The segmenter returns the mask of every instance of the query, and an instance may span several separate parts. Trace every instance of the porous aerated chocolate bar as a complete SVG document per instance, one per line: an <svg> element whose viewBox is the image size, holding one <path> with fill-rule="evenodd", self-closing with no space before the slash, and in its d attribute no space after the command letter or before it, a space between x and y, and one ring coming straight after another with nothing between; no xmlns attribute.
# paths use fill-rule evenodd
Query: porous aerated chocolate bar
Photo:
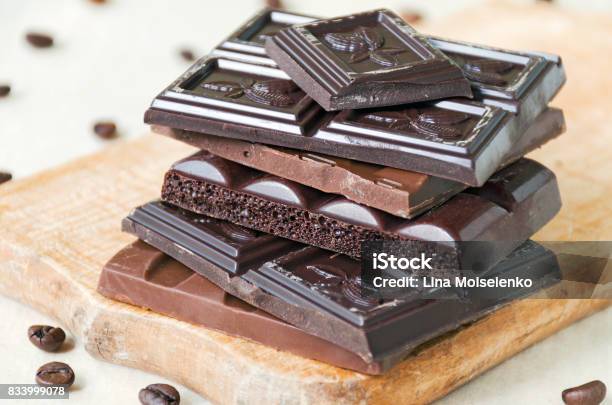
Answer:
<svg viewBox="0 0 612 405"><path fill-rule="evenodd" d="M472 189L457 195L441 206L413 220L403 219L357 203L335 194L330 194L232 162L205 152L201 152L176 163L165 176L161 199L190 211L207 215L268 233L359 258L362 242L373 240L418 240L445 243L455 247L456 252L448 266L473 269L474 263L465 260L469 255L453 243L465 241L501 241L498 249L485 260L479 262L478 268L488 268L503 258L550 220L560 209L561 202L554 174L543 166L531 160L523 159L495 174L483 187Z"/></svg>

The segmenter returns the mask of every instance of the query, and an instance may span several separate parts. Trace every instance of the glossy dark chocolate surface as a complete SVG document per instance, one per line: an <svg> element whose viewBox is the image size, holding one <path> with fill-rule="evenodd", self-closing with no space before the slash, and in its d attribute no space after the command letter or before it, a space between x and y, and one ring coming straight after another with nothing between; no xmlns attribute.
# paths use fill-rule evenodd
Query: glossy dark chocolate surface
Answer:
<svg viewBox="0 0 612 405"><path fill-rule="evenodd" d="M554 255L530 241L483 276L490 277L495 275L528 277L537 281L530 290L512 289L502 291L491 300L417 299L416 291L409 290L390 301L383 299L374 300L361 287L360 263L347 257L316 248L296 244L293 251L277 257L261 251L261 264L237 276L216 266L211 266L208 257L210 241L203 241L190 234L191 224L199 222L200 215L185 212L179 208L159 203L152 203L171 217L175 215L171 230L143 225L133 213L122 222L124 230L133 234L183 263L193 270L203 275L226 291L300 328L306 332L320 337L356 353L368 362L378 361L384 370L404 358L419 344L490 312L508 300L538 289L556 277L558 269ZM155 210L144 209L143 214L155 213ZM473 295L469 291L466 297Z"/></svg>
<svg viewBox="0 0 612 405"><path fill-rule="evenodd" d="M200 152L175 164L165 177L162 192L163 200L194 212L208 215L269 233L356 257L360 256L361 242L369 240L393 240L412 239L439 242L486 240L508 241L508 245L491 257L485 268L500 260L550 220L560 209L560 199L555 177L548 169L533 161L523 159L501 171L494 178L495 183L457 195L441 206L413 220L403 219L349 200L336 194L325 193L292 181L268 174L204 152ZM463 264L462 256L468 253L457 250L455 259Z"/></svg>
<svg viewBox="0 0 612 405"><path fill-rule="evenodd" d="M137 241L127 246L115 255L103 268L98 285L98 291L109 298L152 310L179 319L235 336L244 338L305 357L322 361L337 366L369 374L378 374L383 371L381 363L367 363L354 353L305 332L254 307L227 293L201 275L197 273L153 247L141 241ZM221 232L217 235L220 244L225 243L227 232ZM253 232L246 228L237 231L242 236ZM231 230L233 235L238 227L232 224L225 223ZM203 266L214 268L215 264L202 262ZM220 222L210 219L220 225L217 230L224 229Z"/></svg>
<svg viewBox="0 0 612 405"><path fill-rule="evenodd" d="M541 113L565 82L566 78L561 59L558 55L533 52L521 52L428 36L429 42L459 66L471 84L475 97L487 104L503 108L513 113L520 113L527 116L527 120L532 119ZM252 18L213 51L215 55L274 66L275 62L267 57L263 46L259 43L252 42L246 47L241 33L252 32L254 26L261 27L271 24L264 29L271 33L279 29L280 25L271 20L281 19L288 23L283 29L291 25L302 24L319 19L318 17L306 16L284 12L264 10ZM520 108L526 104L528 108Z"/></svg>
<svg viewBox="0 0 612 405"><path fill-rule="evenodd" d="M463 71L465 75L470 81L476 98L489 105L494 105L516 114L520 113L524 120L528 121L539 115L559 91L566 81L566 77L561 58L557 55L542 53L513 51L457 41L453 41L429 36L429 42L454 61Z"/></svg>
<svg viewBox="0 0 612 405"><path fill-rule="evenodd" d="M344 157L359 160L393 162L392 166L441 177L476 186L482 185L501 163L501 159L495 150L500 147L507 153L511 144L519 139L522 134L517 131L517 118L498 108L470 102L443 101L435 104L418 104L362 110L346 110L337 114L324 123L314 135L313 139L331 145L344 152Z"/></svg>
<svg viewBox="0 0 612 405"><path fill-rule="evenodd" d="M315 188L328 193L344 195L348 199L403 218L412 218L440 204L467 187L464 184L420 173L372 164L315 153L265 145L201 134L164 127L154 126L154 131L193 145L229 160ZM505 159L503 166L512 163L527 153L559 135L566 129L562 110L551 108L542 113L519 140Z"/></svg>
<svg viewBox="0 0 612 405"><path fill-rule="evenodd" d="M345 111L338 113L325 113L319 105L294 85L282 71L272 67L216 58L204 58L155 99L145 115L145 121L150 124L224 137L309 151L428 174L479 187L502 164L504 156L520 138L535 118L533 111L546 108L534 92L528 99L531 106L519 115L482 102L459 100Z"/></svg>
<svg viewBox="0 0 612 405"><path fill-rule="evenodd" d="M427 38L417 33L398 16L387 10L374 11L326 20L320 20L284 29L274 36L266 40L266 52L298 85L324 108L329 111L353 108L367 108L394 105L462 96L471 97L470 85L460 69L428 42Z"/></svg>
<svg viewBox="0 0 612 405"><path fill-rule="evenodd" d="M187 79L172 90L166 91L155 100L145 116L147 123L226 137L323 153L351 159L430 174L471 185L481 185L503 162L498 149L502 149L507 153L524 132L516 118L501 109L474 102L455 101L367 110L347 110L337 114L326 114L307 96L294 103L293 95L300 92L262 90L278 85L284 89L291 85L287 82L252 82L249 75L240 80L238 73L235 80L208 81L204 73ZM223 62L215 59L212 64L226 63L244 65L239 62ZM260 67L270 71L274 69Z"/></svg>
<svg viewBox="0 0 612 405"><path fill-rule="evenodd" d="M281 71L276 68L211 57L201 59L156 99L152 103L152 108L170 113L180 113L174 118L190 122L197 122L217 128L219 134L234 135L224 127L225 123L233 125L242 125L246 128L257 127L276 133L298 136L311 134L318 126L324 112L315 102L302 91ZM147 113L145 119L149 124L155 121L154 114Z"/></svg>

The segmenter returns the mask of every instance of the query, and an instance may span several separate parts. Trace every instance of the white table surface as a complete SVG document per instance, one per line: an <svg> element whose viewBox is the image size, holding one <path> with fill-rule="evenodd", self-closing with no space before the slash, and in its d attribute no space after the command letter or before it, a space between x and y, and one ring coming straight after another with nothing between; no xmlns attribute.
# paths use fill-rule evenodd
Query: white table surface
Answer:
<svg viewBox="0 0 612 405"><path fill-rule="evenodd" d="M0 170L10 170L17 179L101 148L108 144L92 135L91 125L98 120L110 119L117 123L122 137L138 137L147 131L141 116L153 96L189 65L177 55L183 45L202 55L258 9L262 3L256 0L228 0L213 2L201 0L112 0L106 5L94 5L86 0L0 0L0 83L12 85L12 95L0 100ZM442 400L440 404L559 404L561 389L597 378L612 384L612 308L578 323L518 355L461 388ZM64 361L72 365L77 375L77 382L69 403L97 404L108 403L137 403L137 391L149 383L166 381L154 375L93 360L76 341L71 349L57 354L50 354L37 350L27 341L26 332L29 325L39 323L55 324L52 320L16 302L0 297L0 357L8 366L0 366L0 383L30 383L39 365L49 361ZM416 8L431 18L483 0L389 1L342 0L333 2L318 0L314 1L284 1L295 11L319 15L338 15L377 7ZM22 38L27 30L40 30L54 35L57 45L49 49L32 49ZM181 392L184 404L198 404L206 402L184 387L174 384ZM603 10L612 8L610 0L590 0L586 6ZM564 7L586 7L580 0L560 1ZM42 402L20 400L21 404ZM213 3L214 12L206 6Z"/></svg>

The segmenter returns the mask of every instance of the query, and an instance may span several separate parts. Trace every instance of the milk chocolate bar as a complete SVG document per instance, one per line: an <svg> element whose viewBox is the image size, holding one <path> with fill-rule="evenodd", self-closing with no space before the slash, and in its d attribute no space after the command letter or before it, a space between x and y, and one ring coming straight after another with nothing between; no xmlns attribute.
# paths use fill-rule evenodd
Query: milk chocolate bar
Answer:
<svg viewBox="0 0 612 405"><path fill-rule="evenodd" d="M224 137L315 152L428 174L475 186L482 185L487 178L498 169L505 155L523 134L530 122L521 114L513 114L501 108L487 105L482 102L456 99L432 103L342 111L338 113L327 113L291 81L280 69L213 57L200 60L180 78L154 100L145 117L146 123Z"/></svg>
<svg viewBox="0 0 612 405"><path fill-rule="evenodd" d="M464 184L420 173L360 162L326 155L223 138L159 126L153 126L154 131L193 145L229 160L333 194L340 194L351 200L403 218L412 218L440 204L466 188ZM502 165L504 166L514 161L562 133L566 129L563 113L560 109L550 108L542 113L513 147Z"/></svg>
<svg viewBox="0 0 612 405"><path fill-rule="evenodd" d="M376 362L368 363L355 354L318 337L305 333L294 326L276 318L257 308L227 293L201 275L142 241L136 241L118 252L104 267L99 279L98 292L109 298L148 309L184 321L196 324L234 336L245 338L274 348L367 374L380 374L383 370L382 365Z"/></svg>
<svg viewBox="0 0 612 405"><path fill-rule="evenodd" d="M534 282L531 288L504 288L492 297L482 298L483 293L478 288L466 290L462 300L449 298L423 299L424 292L409 288L392 299L376 298L362 289L360 263L348 257L286 240L292 250L279 256L264 248L259 238L270 236L159 202L153 202L134 210L123 222L123 229L135 235L204 276L227 292L311 334L322 338L359 355L366 363L377 362L384 371L405 357L418 345L486 314L509 300L522 296L558 280L558 267L554 255L533 242L528 242L482 277L529 278ZM248 245L256 243L260 258L248 266L237 266L249 269L236 272L222 263L242 260L239 251L250 250ZM227 260L219 260L218 254L227 255ZM435 293L439 289L431 288L431 294Z"/></svg>
<svg viewBox="0 0 612 405"><path fill-rule="evenodd" d="M429 42L463 69L465 77L470 81L475 98L482 100L486 104L498 106L511 112L524 115L528 121L541 113L565 82L566 77L560 56L539 52L521 52L428 36ZM276 66L275 62L267 57L263 45L265 39L273 36L280 30L296 24L304 24L320 18L289 13L285 11L265 9L253 17L216 48L212 51L213 55L272 66Z"/></svg>
<svg viewBox="0 0 612 405"><path fill-rule="evenodd" d="M459 67L429 42L428 38L418 33L397 15L389 10L382 9L336 18L316 21L286 28L266 40L266 53L311 97L327 111L388 106L455 97L473 97L470 84Z"/></svg>
<svg viewBox="0 0 612 405"><path fill-rule="evenodd" d="M413 240L452 243L466 241L503 241L488 262L481 262L479 266L486 268L500 260L548 222L559 210L561 205L559 192L554 174L539 163L527 159L523 159L497 173L482 187L458 194L441 206L413 220L403 219L349 200L336 194L325 193L298 183L253 169L205 152L200 152L178 162L166 173L162 189L162 199L185 209L275 235L359 258L362 241L375 240ZM457 260L447 267L472 268L472 263L463 259L470 256L457 245L449 260Z"/></svg>

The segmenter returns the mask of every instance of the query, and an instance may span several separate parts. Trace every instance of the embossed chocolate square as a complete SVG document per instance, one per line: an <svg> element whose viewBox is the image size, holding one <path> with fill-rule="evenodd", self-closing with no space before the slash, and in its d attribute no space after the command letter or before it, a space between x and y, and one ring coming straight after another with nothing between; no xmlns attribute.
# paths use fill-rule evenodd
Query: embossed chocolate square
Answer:
<svg viewBox="0 0 612 405"><path fill-rule="evenodd" d="M260 130L277 137L280 133L300 136L310 134L324 113L323 109L290 80L288 76L276 68L213 57L208 57L200 60L159 95L155 98L145 116L145 122L177 128L192 129L222 135L235 128L237 132L243 131L248 138ZM162 111L170 114L161 114L156 115L156 111Z"/></svg>
<svg viewBox="0 0 612 405"><path fill-rule="evenodd" d="M320 20L284 29L274 36L266 40L266 52L297 84L327 111L395 105L460 96L472 97L470 83L464 76L462 70L440 51L431 45L425 36L418 33L394 13L383 9L334 19Z"/></svg>
<svg viewBox="0 0 612 405"><path fill-rule="evenodd" d="M517 121L513 115L502 109L467 100L446 101L377 108L342 111L324 123L311 139L327 145L329 149L343 149L345 158L375 163L428 174L457 181L474 186L480 186L497 170L503 157L523 133L517 130Z"/></svg>
<svg viewBox="0 0 612 405"><path fill-rule="evenodd" d="M463 70L465 76L470 80L475 98L481 100L486 104L500 107L515 114L520 114L524 122L530 122L545 109L547 104L551 101L565 83L566 77L561 58L557 55L540 52L523 52L503 49L463 42L429 37L429 42L451 59Z"/></svg>
<svg viewBox="0 0 612 405"><path fill-rule="evenodd" d="M280 30L294 25L307 23L315 20L316 18L280 10L266 8L259 12L242 25L212 51L212 55L221 57L234 58L241 60L267 65L276 66L275 62L268 58L264 48L265 40L276 34Z"/></svg>

